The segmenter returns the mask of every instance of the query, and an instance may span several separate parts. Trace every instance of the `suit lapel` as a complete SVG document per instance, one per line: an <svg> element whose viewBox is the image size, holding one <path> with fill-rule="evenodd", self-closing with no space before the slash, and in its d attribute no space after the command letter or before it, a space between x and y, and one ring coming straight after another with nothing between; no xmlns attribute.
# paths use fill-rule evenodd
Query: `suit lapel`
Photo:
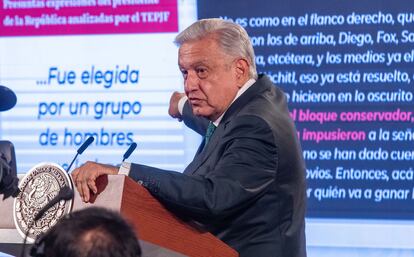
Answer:
<svg viewBox="0 0 414 257"><path fill-rule="evenodd" d="M260 76L258 80L247 90L238 98L233 102L227 110L222 120L219 125L216 129L208 144L206 149L203 150L205 139L201 144L193 160L186 168L183 173L188 174L194 174L197 170L208 158L216 148L221 140L225 132L225 128L227 123L231 121L232 117L233 117L255 96L261 93L267 89L269 85L272 86L272 85L268 77L264 76Z"/></svg>
<svg viewBox="0 0 414 257"><path fill-rule="evenodd" d="M224 132L224 127L221 123L216 129L205 149L202 148L204 148L205 140L203 140L199 147L199 148L192 162L188 165L184 171L185 174L194 174L199 167L206 161L213 151L218 144L218 143Z"/></svg>

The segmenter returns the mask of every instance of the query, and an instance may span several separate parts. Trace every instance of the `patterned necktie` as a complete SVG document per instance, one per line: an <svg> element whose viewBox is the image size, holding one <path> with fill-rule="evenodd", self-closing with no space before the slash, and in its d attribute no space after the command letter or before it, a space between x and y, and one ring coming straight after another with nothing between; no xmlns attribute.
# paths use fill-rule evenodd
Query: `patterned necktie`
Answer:
<svg viewBox="0 0 414 257"><path fill-rule="evenodd" d="M205 141L204 148L205 149L213 134L216 128L216 126L211 122L209 122L206 133L205 137Z"/></svg>

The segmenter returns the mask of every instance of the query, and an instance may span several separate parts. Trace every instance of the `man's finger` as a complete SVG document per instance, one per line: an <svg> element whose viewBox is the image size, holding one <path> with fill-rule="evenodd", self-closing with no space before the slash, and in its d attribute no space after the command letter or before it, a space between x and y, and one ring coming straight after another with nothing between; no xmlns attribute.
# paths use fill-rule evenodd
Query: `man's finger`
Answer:
<svg viewBox="0 0 414 257"><path fill-rule="evenodd" d="M95 194L97 193L96 180L95 178L92 177L88 178L87 183L87 184L90 189Z"/></svg>
<svg viewBox="0 0 414 257"><path fill-rule="evenodd" d="M81 183L81 187L83 198L82 196L84 203L85 201L85 203L89 201L90 194L90 190L86 181L84 180L83 179Z"/></svg>
<svg viewBox="0 0 414 257"><path fill-rule="evenodd" d="M74 171L76 172L71 173L72 180L74 183L76 187L77 182L77 178L79 174L78 171Z"/></svg>
<svg viewBox="0 0 414 257"><path fill-rule="evenodd" d="M75 181L75 185L77 189L77 191L78 191L81 198L83 200L82 186L81 186L82 184L79 178L78 177Z"/></svg>

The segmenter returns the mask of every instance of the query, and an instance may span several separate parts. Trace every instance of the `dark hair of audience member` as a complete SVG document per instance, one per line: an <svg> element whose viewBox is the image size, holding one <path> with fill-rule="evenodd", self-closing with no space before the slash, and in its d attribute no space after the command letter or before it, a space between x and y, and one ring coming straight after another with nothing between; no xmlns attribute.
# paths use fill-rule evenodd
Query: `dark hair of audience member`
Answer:
<svg viewBox="0 0 414 257"><path fill-rule="evenodd" d="M137 257L141 256L141 250L135 233L131 226L118 214L103 208L91 207L80 211L74 212L63 218L42 237L44 257L50 257L54 256L65 257Z"/></svg>

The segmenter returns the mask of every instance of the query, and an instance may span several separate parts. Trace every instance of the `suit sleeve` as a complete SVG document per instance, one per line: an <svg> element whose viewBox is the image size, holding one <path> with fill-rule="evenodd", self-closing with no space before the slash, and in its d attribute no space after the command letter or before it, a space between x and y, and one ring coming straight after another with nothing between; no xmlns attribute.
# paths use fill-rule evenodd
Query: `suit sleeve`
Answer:
<svg viewBox="0 0 414 257"><path fill-rule="evenodd" d="M154 196L171 209L187 217L202 222L206 220L219 220L227 217L250 205L254 201L263 195L273 183L276 177L277 163L277 150L271 129L262 119L254 116L245 116L237 118L227 127L219 147L218 159L213 166L202 167L210 170L203 175L187 175L176 172L162 170L142 165L132 164L130 176L134 179L142 182Z"/></svg>
<svg viewBox="0 0 414 257"><path fill-rule="evenodd" d="M188 101L188 99L184 105L182 117L184 122L186 126L190 128L202 136L204 136L209 122L206 118L202 117L198 117L193 114L192 109Z"/></svg>

